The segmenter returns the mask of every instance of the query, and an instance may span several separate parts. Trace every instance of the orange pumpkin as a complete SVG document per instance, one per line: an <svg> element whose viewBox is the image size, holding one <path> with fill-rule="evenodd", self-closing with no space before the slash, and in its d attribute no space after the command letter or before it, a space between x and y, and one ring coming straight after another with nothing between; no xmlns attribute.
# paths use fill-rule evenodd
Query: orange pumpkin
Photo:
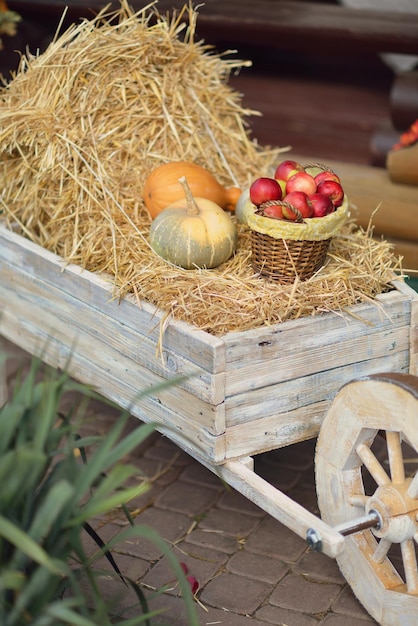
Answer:
<svg viewBox="0 0 418 626"><path fill-rule="evenodd" d="M164 208L184 198L184 191L179 181L180 177L185 177L194 197L207 198L222 208L233 212L236 204L241 194L241 190L236 187L224 188L208 170L196 164L185 161L177 161L160 165L150 173L145 182L143 193L145 204L153 220Z"/></svg>

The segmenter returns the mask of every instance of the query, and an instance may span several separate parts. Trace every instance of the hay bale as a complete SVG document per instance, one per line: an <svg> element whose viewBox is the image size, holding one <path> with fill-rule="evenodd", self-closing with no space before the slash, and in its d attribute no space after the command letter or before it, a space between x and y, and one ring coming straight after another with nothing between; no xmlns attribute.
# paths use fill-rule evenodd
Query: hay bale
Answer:
<svg viewBox="0 0 418 626"><path fill-rule="evenodd" d="M389 244L372 240L371 233L356 229L351 222L333 242L328 264L313 280L285 287L259 279L251 269L248 231L239 225L239 247L235 257L215 270L183 270L166 264L153 253L148 242L150 219L142 198L142 187L149 172L160 163L176 160L191 160L209 169L224 185L246 186L255 177L271 171L281 150L260 147L251 137L248 117L257 113L243 108L241 96L228 85L229 75L250 63L218 55L211 47L195 40L196 13L190 6L170 16L160 16L154 7L133 13L124 0L118 12L101 12L95 19L82 21L55 38L43 55L23 57L15 78L1 89L0 150L2 162L3 212L9 223L18 224L23 234L44 247L91 271L111 275L119 297L131 293L150 301L174 316L215 334L256 327L326 310L339 310L386 290L400 261L394 258Z"/></svg>

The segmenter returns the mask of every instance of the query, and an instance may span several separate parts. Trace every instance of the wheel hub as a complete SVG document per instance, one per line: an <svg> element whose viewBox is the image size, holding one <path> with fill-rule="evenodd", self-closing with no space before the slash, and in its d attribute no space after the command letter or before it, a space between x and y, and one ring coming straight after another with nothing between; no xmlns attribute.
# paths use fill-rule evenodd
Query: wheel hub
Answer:
<svg viewBox="0 0 418 626"><path fill-rule="evenodd" d="M408 539L412 539L418 531L418 523L417 519L418 511L418 501L408 496L407 490L411 480L407 480L400 484L381 485L369 499L366 506L366 513L374 511L380 516L381 522L378 528L372 528L372 532L376 537L388 539L391 543L400 543Z"/></svg>

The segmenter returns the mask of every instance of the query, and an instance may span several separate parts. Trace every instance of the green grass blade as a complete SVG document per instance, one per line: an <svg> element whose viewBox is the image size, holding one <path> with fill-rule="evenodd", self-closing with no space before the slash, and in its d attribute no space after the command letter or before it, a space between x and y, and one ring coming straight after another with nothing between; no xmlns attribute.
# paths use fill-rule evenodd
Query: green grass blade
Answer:
<svg viewBox="0 0 418 626"><path fill-rule="evenodd" d="M144 485L140 484L132 487L125 488L107 497L103 497L99 500L90 500L78 516L72 519L70 525L76 525L84 522L92 518L112 510L140 495L144 492Z"/></svg>
<svg viewBox="0 0 418 626"><path fill-rule="evenodd" d="M17 571L5 570L0 576L0 591L6 590L10 590L19 591L24 585L26 581L25 575L21 571Z"/></svg>
<svg viewBox="0 0 418 626"><path fill-rule="evenodd" d="M47 615L51 617L54 621L50 623L54 625L58 622L55 620L60 620L60 623L72 626L98 626L97 622L74 611L70 602L62 600L64 601L57 602L49 606L46 611ZM101 624L101 626L106 626L105 624ZM109 626L110 622L108 622Z"/></svg>
<svg viewBox="0 0 418 626"><path fill-rule="evenodd" d="M63 509L72 499L74 492L73 486L67 481L61 480L52 486L44 500L37 510L32 523L29 529L28 533L33 540L38 541L44 536L48 534L51 528Z"/></svg>
<svg viewBox="0 0 418 626"><path fill-rule="evenodd" d="M75 490L77 494L78 498L82 498L112 463L109 463L109 456L112 449L121 435L125 421L120 419L116 421L112 428L107 432L106 437L103 438L99 445L89 457L88 462L78 476L74 484Z"/></svg>
<svg viewBox="0 0 418 626"><path fill-rule="evenodd" d="M0 514L0 536L2 537L14 545L19 551L46 568L52 573L59 576L65 574L66 570L62 565L51 559L41 546L40 546L23 531L3 516Z"/></svg>

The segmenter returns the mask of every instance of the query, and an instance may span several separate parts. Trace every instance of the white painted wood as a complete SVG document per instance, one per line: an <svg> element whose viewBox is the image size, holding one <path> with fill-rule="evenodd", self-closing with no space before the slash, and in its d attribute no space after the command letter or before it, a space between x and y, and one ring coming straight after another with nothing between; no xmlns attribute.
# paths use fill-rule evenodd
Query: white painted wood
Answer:
<svg viewBox="0 0 418 626"><path fill-rule="evenodd" d="M218 464L230 459L249 456L316 436L325 411L341 385L357 376L384 370L408 371L411 348L411 305L417 294L405 286L378 297L378 305L367 303L359 305L343 315L326 314L217 338L181 322L165 321L164 313L146 302L138 302L130 295L118 302L113 298L112 286L108 279L67 264L59 257L12 232L0 224L0 332L24 349L42 356L56 367L67 368L75 378L93 385L102 393L125 407L143 390L179 376L187 376L177 385L151 394L139 402L134 414L145 420L156 420L161 428L172 428L173 437L183 440L188 432L188 447L202 453L202 445L209 462Z"/></svg>
<svg viewBox="0 0 418 626"><path fill-rule="evenodd" d="M416 482L404 474L405 463L399 443L402 438L413 448L407 452L418 456L418 377L388 373L349 383L338 393L324 419L318 439L316 455L316 480L319 506L323 520L332 526L355 519L375 509L382 518L382 527L357 533L346 538L345 549L337 558L341 570L356 595L368 611L381 626L415 626L418 613L418 574L415 552L418 533ZM362 469L363 464L369 467L375 481L375 488L365 492ZM399 544L404 567L399 569L396 560L391 560L390 546L394 543ZM370 448L376 437L386 451L386 462L381 451L378 459ZM388 438L384 440L379 436L381 431L387 432Z"/></svg>

